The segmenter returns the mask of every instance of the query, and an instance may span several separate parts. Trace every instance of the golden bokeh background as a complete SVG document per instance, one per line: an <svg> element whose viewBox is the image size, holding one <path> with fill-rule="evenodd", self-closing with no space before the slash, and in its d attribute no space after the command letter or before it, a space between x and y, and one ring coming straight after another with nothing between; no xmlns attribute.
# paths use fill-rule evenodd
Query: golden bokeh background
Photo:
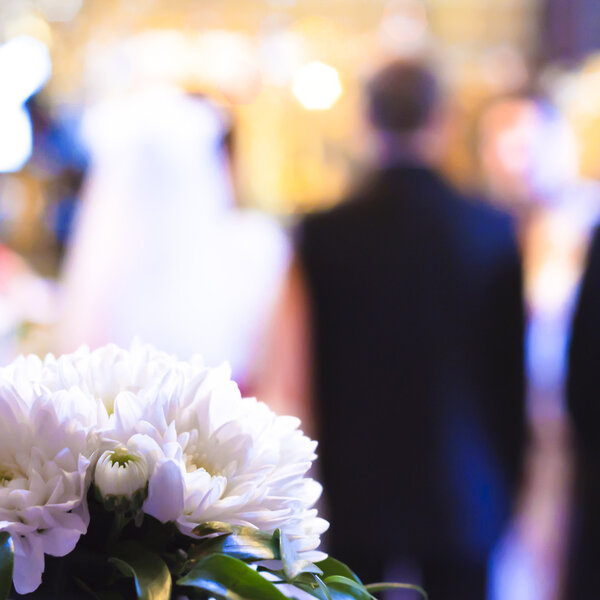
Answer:
<svg viewBox="0 0 600 600"><path fill-rule="evenodd" d="M241 202L279 214L298 213L336 200L356 173L367 144L363 128L357 121L361 82L373 68L392 55L427 54L442 68L452 102L453 142L445 162L448 172L456 181L469 184L476 178L469 127L465 127L488 97L522 85L534 61L539 32L538 0L430 0L425 3L414 0L301 0L297 1L233 0L205 1L45 0L41 2L2 2L0 10L4 39L23 33L42 39L52 51L53 75L43 94L50 106L81 105L149 79L163 77L178 81L191 91L210 94L229 106L236 126L237 180ZM295 72L303 63L319 60L337 69L343 89L341 96L328 111L307 111L293 96L291 83ZM57 14L67 21L56 21Z"/></svg>

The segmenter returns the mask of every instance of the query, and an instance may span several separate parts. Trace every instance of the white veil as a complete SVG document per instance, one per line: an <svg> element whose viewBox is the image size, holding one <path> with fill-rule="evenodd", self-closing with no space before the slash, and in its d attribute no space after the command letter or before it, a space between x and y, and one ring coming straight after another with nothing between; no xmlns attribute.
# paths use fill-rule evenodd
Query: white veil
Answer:
<svg viewBox="0 0 600 600"><path fill-rule="evenodd" d="M227 166L222 147L224 125L216 110L206 101L189 97L174 88L159 88L96 107L85 117L83 131L93 159L72 244L66 263L64 317L59 333L61 350L71 350L82 342L94 346L110 341L126 346L135 335L183 358L200 351L209 364L229 360L236 376L242 379L289 260L290 250L286 236L274 222L260 213L235 211Z"/></svg>

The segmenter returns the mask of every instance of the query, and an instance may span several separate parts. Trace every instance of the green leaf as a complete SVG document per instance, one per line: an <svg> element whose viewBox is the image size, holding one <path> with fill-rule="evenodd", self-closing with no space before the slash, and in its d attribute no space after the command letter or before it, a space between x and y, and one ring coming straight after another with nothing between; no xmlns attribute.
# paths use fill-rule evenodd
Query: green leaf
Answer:
<svg viewBox="0 0 600 600"><path fill-rule="evenodd" d="M273 560L279 559L280 555L278 543L278 539L272 534L265 533L250 527L236 527L231 528L231 532L209 538L199 543L189 554L192 559L214 553L222 553L246 561ZM195 533L199 528L194 529Z"/></svg>
<svg viewBox="0 0 600 600"><path fill-rule="evenodd" d="M11 537L8 532L0 532L0 600L6 600L11 590L12 585L12 581L14 561L14 545Z"/></svg>
<svg viewBox="0 0 600 600"><path fill-rule="evenodd" d="M426 600L428 600L428 595L425 590L421 587L413 584L395 583L373 583L364 587L371 593L376 593L387 590L394 589L412 590L419 594Z"/></svg>
<svg viewBox="0 0 600 600"><path fill-rule="evenodd" d="M319 576L315 575L314 576L315 580L318 584L319 588L326 598L328 600L332 600L332 599L331 595L327 586L324 582Z"/></svg>
<svg viewBox="0 0 600 600"><path fill-rule="evenodd" d="M346 577L338 575L333 575L324 579L324 583L325 583L333 600L376 600L362 584Z"/></svg>
<svg viewBox="0 0 600 600"><path fill-rule="evenodd" d="M157 554L149 551L143 546L137 542L125 541L118 545L114 554L108 561L116 566L123 575L134 577L137 597L141 600L170 600L172 583L170 573L166 564Z"/></svg>
<svg viewBox="0 0 600 600"><path fill-rule="evenodd" d="M178 585L197 588L221 599L228 600L286 600L286 596L272 583L267 580L241 560L221 554L214 554L205 557L196 562L188 574L177 581Z"/></svg>
<svg viewBox="0 0 600 600"><path fill-rule="evenodd" d="M321 569L324 578L337 575L342 576L362 584L362 583L358 576L346 565L330 556L325 559L317 563L316 566Z"/></svg>

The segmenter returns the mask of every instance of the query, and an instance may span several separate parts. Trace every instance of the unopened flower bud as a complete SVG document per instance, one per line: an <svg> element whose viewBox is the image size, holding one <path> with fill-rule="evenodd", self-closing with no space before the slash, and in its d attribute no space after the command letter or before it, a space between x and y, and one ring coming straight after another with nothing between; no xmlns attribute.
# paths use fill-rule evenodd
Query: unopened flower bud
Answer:
<svg viewBox="0 0 600 600"><path fill-rule="evenodd" d="M104 452L98 460L95 471L95 484L98 491L105 502L109 500L113 503L119 500L132 501L142 494L145 498L145 492L149 476L147 463L144 457L123 447Z"/></svg>

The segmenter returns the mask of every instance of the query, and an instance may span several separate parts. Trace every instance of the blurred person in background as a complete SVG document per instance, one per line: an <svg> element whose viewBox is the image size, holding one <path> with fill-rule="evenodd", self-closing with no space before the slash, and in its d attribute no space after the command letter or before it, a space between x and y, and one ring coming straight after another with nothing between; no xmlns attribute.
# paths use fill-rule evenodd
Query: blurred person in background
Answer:
<svg viewBox="0 0 600 600"><path fill-rule="evenodd" d="M571 127L558 108L542 97L523 95L497 99L484 113L479 125L481 162L490 197L516 216L524 255L526 295L530 318L528 336L528 373L530 377L530 400L534 414L562 414L566 348L571 314L590 231L598 215L598 188L579 178L577 144Z"/></svg>
<svg viewBox="0 0 600 600"><path fill-rule="evenodd" d="M587 260L587 265L581 286L573 323L569 355L569 365L567 394L568 406L573 427L577 461L577 481L573 519L573 538L570 548L567 583L565 598L575 598L583 600L590 600L598 598L597 558L600 541L600 445L598 433L600 414L600 227L594 230Z"/></svg>
<svg viewBox="0 0 600 600"><path fill-rule="evenodd" d="M528 381L528 403L535 443L528 461L528 480L517 525L513 551L520 564L514 566L517 572L525 572L523 556L528 556L530 585L534 588L528 597L549 598L563 583L572 470L568 427L564 417L564 390L569 329L589 233L598 212L597 193L593 186L579 178L577 145L572 129L563 114L547 99L534 95L523 94L496 99L485 111L479 124L481 161L490 197L516 215L524 258L526 299L529 317L526 338L526 358ZM576 594L568 598L584 598ZM515 580L508 573L506 580Z"/></svg>
<svg viewBox="0 0 600 600"><path fill-rule="evenodd" d="M299 229L296 260L291 268L275 316L259 388L262 397L314 423L320 442L320 459L332 524L329 541L331 553L352 565L366 583L387 578L422 583L430 595L437 600L480 600L486 596L486 559L507 522L519 481L525 438L523 362L523 309L519 253L508 217L488 207L466 201L434 171L443 145L443 113L437 79L424 65L395 61L376 74L367 87L368 116L374 128L378 162L370 179L337 209L307 217Z"/></svg>
<svg viewBox="0 0 600 600"><path fill-rule="evenodd" d="M539 207L558 204L577 178L577 155L575 138L566 120L557 108L546 98L524 93L497 98L486 107L479 122L479 150L486 183L490 197L518 216L521 222L527 220Z"/></svg>
<svg viewBox="0 0 600 600"><path fill-rule="evenodd" d="M254 211L236 211L225 145L227 122L208 100L191 96L173 87L156 87L123 99L110 100L91 110L84 120L83 133L91 155L90 171L84 186L83 198L65 268L63 318L58 331L60 350L69 351L84 343L93 347L109 342L127 346L135 336L183 359L201 352L209 365L228 360L239 383L245 380L248 362L287 266L289 253L287 237L271 219Z"/></svg>

